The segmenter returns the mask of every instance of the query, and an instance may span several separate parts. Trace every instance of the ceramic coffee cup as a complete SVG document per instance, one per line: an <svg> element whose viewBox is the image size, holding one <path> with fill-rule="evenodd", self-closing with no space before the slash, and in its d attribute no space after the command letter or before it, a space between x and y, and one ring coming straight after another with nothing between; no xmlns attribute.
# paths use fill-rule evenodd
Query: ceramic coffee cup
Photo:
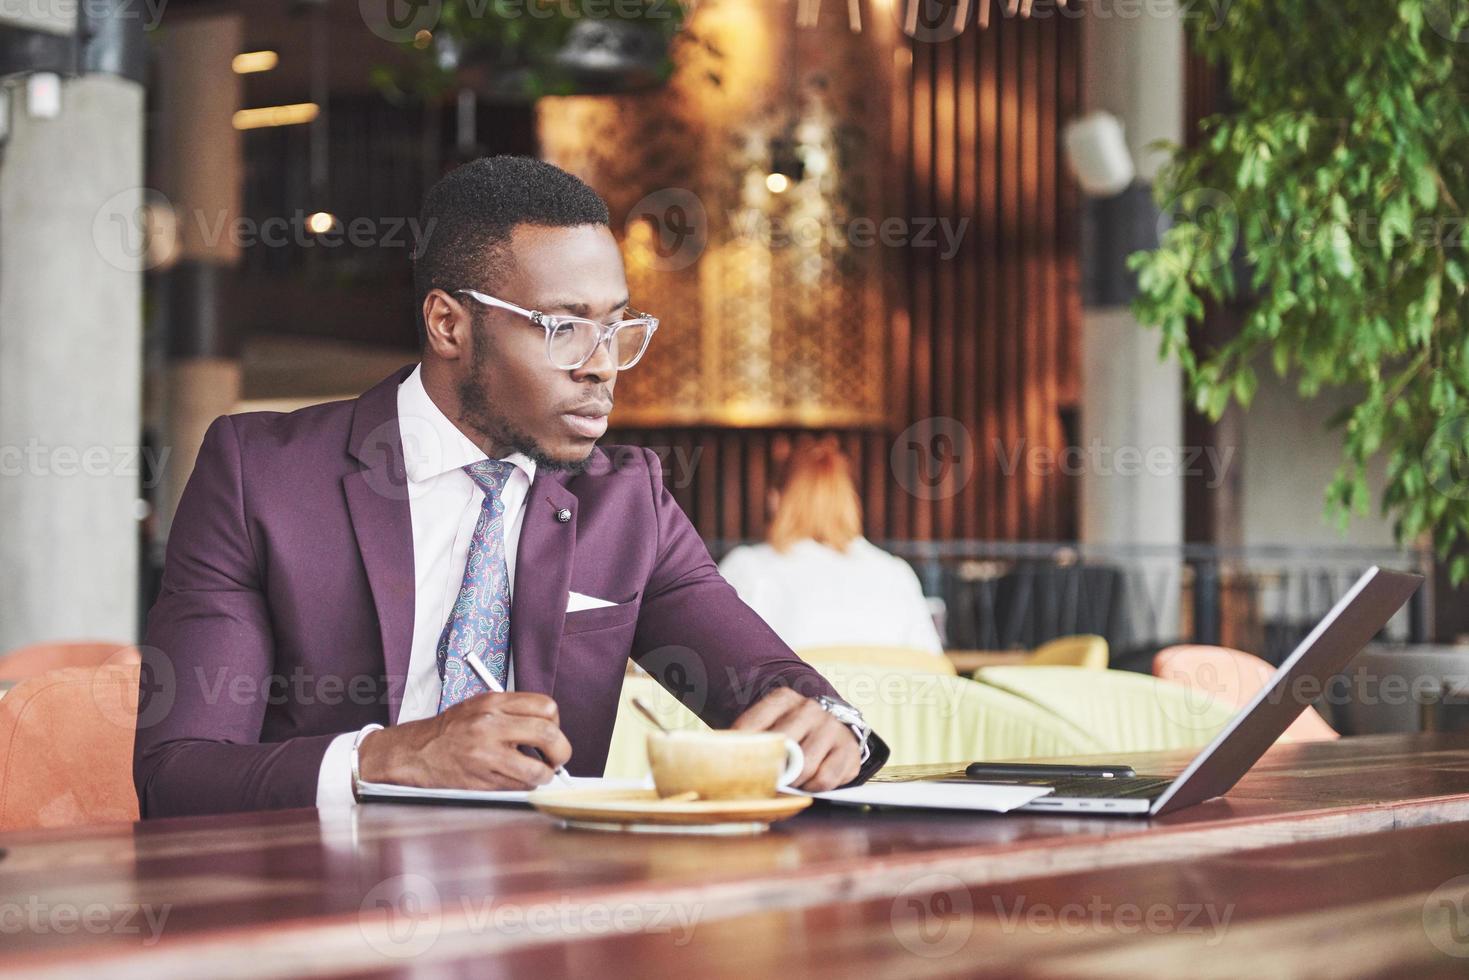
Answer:
<svg viewBox="0 0 1469 980"><path fill-rule="evenodd" d="M798 744L778 732L679 731L670 733L650 733L647 737L647 750L655 786L661 798L695 791L701 800L727 800L771 798L798 778L804 765L804 756Z"/></svg>

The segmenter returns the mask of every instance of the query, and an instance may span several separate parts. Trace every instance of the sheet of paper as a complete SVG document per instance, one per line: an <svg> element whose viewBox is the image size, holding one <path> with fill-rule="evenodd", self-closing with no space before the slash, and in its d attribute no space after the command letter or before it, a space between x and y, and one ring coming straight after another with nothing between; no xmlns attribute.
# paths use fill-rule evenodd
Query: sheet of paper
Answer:
<svg viewBox="0 0 1469 980"><path fill-rule="evenodd" d="M442 788L425 788L392 784L363 782L359 788L364 801L429 801L470 803L526 804L531 791L491 791ZM648 781L572 776L569 785L552 781L543 789L633 789L650 785Z"/></svg>
<svg viewBox="0 0 1469 980"><path fill-rule="evenodd" d="M861 786L811 794L815 798L844 804L998 812L1009 812L1053 791L1051 787L1024 786L974 783L963 784L936 782L870 782Z"/></svg>
<svg viewBox="0 0 1469 980"><path fill-rule="evenodd" d="M1008 812L1053 791L1050 787L974 783L920 782L870 782L862 786L814 794L793 790L787 792L845 804L994 812ZM377 783L362 783L361 790L364 801L402 801L521 805L527 804L530 791L487 791L441 788L427 788ZM571 777L570 784L549 783L544 789L631 789L651 787L651 780L610 779L598 777Z"/></svg>

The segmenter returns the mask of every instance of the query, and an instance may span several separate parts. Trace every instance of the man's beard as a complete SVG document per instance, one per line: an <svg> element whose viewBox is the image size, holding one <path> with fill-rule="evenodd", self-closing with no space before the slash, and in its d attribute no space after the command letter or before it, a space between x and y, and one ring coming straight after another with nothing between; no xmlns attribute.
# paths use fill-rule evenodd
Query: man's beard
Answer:
<svg viewBox="0 0 1469 980"><path fill-rule="evenodd" d="M554 458L531 436L518 428L491 406L483 386L477 379L483 378L487 359L485 331L476 323L473 328L475 336L475 346L469 374L459 382L457 392L462 420L477 432L488 438L493 446L520 453L535 462L537 469L575 473L583 472L591 457L591 452L581 460L567 461Z"/></svg>

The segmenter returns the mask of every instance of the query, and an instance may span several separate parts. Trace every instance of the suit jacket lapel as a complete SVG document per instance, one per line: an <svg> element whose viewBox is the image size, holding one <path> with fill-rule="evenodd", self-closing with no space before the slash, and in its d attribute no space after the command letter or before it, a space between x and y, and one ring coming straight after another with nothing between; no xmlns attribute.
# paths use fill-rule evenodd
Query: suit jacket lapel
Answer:
<svg viewBox="0 0 1469 980"><path fill-rule="evenodd" d="M517 552L511 619L511 639L515 689L550 695L553 690L561 635L564 625L576 536L577 499L555 476L539 470L528 495ZM557 520L558 511L569 511L572 517L567 523Z"/></svg>
<svg viewBox="0 0 1469 980"><path fill-rule="evenodd" d="M412 364L390 376L358 399L349 440L349 452L363 467L342 480L352 525L367 577L379 625L388 690L389 723L396 723L405 688L414 627L415 577L411 518L403 450L397 415L397 386L412 370Z"/></svg>

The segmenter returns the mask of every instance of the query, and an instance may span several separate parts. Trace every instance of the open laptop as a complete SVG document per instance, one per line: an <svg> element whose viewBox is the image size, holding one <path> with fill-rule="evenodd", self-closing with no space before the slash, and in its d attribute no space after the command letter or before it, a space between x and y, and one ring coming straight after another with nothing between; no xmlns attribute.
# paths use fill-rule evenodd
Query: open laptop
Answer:
<svg viewBox="0 0 1469 980"><path fill-rule="evenodd" d="M1310 703L1292 692L1322 692L1326 681L1341 670L1379 632L1422 583L1422 575L1384 570L1375 566L1366 571L1286 659L1267 684L1193 760L1177 778L1138 776L1123 777L987 778L981 782L1052 786L1054 792L1021 807L1025 811L1157 816L1222 795L1232 788Z"/></svg>

